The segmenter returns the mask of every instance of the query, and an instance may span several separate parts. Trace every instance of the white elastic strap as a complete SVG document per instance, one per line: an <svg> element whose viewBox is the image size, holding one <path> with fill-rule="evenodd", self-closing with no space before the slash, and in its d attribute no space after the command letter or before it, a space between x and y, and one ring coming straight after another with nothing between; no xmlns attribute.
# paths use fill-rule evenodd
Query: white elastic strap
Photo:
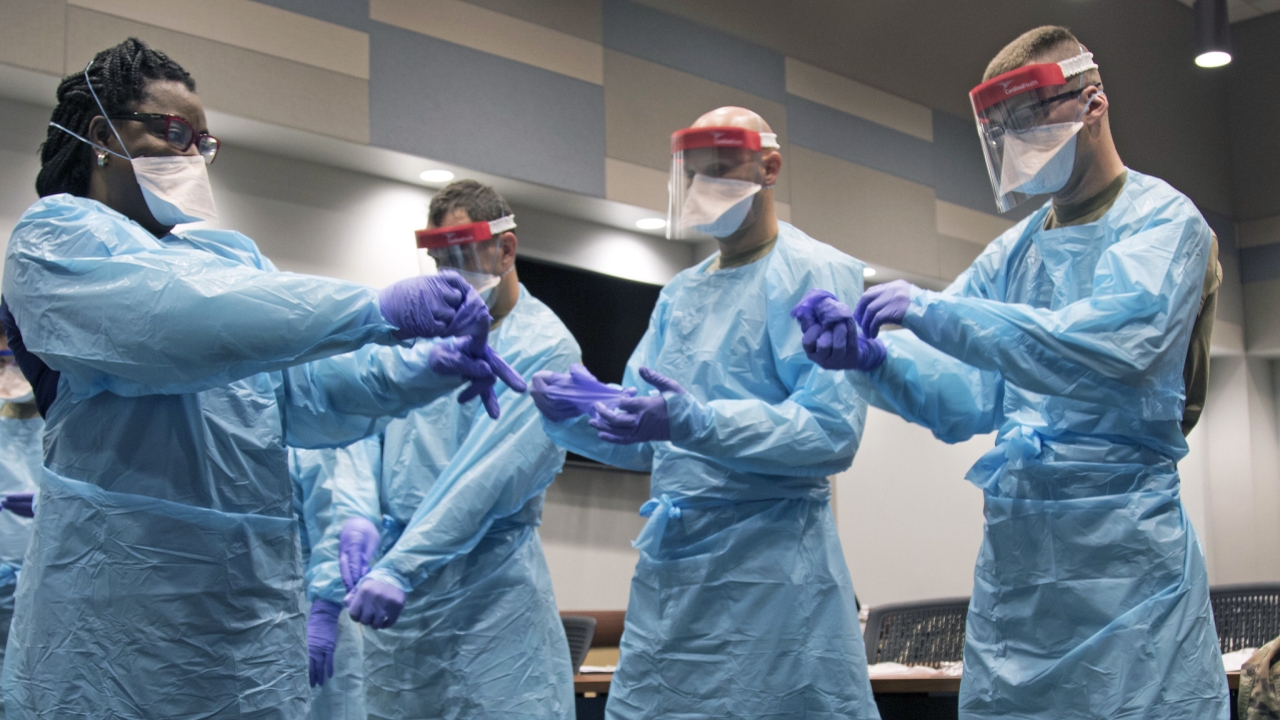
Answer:
<svg viewBox="0 0 1280 720"><path fill-rule="evenodd" d="M108 124L119 143L128 157L122 156L118 153L112 153L118 156L131 160L131 155L111 120L108 114L93 88L91 80L88 74L89 69L92 67L94 60L90 60L86 66L83 73L86 81L86 85L103 115L104 119ZM106 150L105 147L100 149Z"/></svg>
<svg viewBox="0 0 1280 720"><path fill-rule="evenodd" d="M1082 47L1082 52L1077 56L1058 62L1065 78L1069 78L1099 67L1092 60L1093 54L1088 52L1084 52Z"/></svg>
<svg viewBox="0 0 1280 720"><path fill-rule="evenodd" d="M489 227L491 232L495 237L500 234L516 228L516 224L514 214L505 216L489 222Z"/></svg>
<svg viewBox="0 0 1280 720"><path fill-rule="evenodd" d="M780 149L776 133L766 132L760 132L759 135L762 148L773 149Z"/></svg>
<svg viewBox="0 0 1280 720"><path fill-rule="evenodd" d="M127 161L131 161L131 158L111 150L88 139L78 134L55 122L50 121L49 125L65 132L96 149L116 156Z"/></svg>

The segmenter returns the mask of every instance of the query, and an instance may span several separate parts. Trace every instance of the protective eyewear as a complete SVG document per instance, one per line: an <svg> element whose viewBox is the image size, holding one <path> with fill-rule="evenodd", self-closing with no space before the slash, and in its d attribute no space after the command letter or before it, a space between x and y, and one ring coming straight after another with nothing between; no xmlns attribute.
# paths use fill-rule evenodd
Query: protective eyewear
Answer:
<svg viewBox="0 0 1280 720"><path fill-rule="evenodd" d="M1047 109L1054 104L1063 100L1080 96L1088 87L1062 93L1049 98L1037 101L1011 110L1007 116L998 120L992 118L990 131L994 133L1001 132L1026 132L1042 122L1043 118L1047 115ZM1101 90L1101 83L1096 86Z"/></svg>
<svg viewBox="0 0 1280 720"><path fill-rule="evenodd" d="M132 120L144 123L152 133L165 139L172 147L184 153L195 143L198 152L204 159L206 164L211 164L216 158L221 142L215 137L206 133L196 133L192 126L182 117L172 114L130 112L110 115L110 119Z"/></svg>
<svg viewBox="0 0 1280 720"><path fill-rule="evenodd" d="M423 274L431 274L441 267L467 272L481 272L493 274L493 267L487 267L483 254L485 241L494 241L504 233L514 230L516 226L514 214L492 220L439 228L431 228L415 231L420 268Z"/></svg>

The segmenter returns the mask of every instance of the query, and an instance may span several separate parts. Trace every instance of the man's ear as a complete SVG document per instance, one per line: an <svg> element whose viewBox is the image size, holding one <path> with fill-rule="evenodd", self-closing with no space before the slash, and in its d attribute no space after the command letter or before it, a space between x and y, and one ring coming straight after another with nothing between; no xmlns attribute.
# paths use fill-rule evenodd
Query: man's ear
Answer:
<svg viewBox="0 0 1280 720"><path fill-rule="evenodd" d="M776 150L768 150L762 158L762 162L764 171L762 180L765 186L772 186L776 184L782 167L782 155Z"/></svg>
<svg viewBox="0 0 1280 720"><path fill-rule="evenodd" d="M502 267L506 268L514 266L514 262L518 247L518 239L514 232L508 231L499 236L502 258Z"/></svg>
<svg viewBox="0 0 1280 720"><path fill-rule="evenodd" d="M1109 109L1109 101L1106 95L1099 86L1095 85L1091 88L1086 88L1084 92L1087 95L1093 94L1082 119L1087 124L1098 124L1105 118Z"/></svg>

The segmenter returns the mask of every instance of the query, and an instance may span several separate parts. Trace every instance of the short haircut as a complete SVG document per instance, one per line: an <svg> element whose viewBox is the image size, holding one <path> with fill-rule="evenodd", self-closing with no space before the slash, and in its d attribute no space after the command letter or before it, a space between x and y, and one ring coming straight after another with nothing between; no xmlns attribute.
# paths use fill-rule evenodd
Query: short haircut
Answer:
<svg viewBox="0 0 1280 720"><path fill-rule="evenodd" d="M1075 36L1066 28L1058 26L1042 26L1026 32L1004 47L989 63L983 76L983 82L1026 65L1038 62L1054 62L1076 55L1081 44Z"/></svg>
<svg viewBox="0 0 1280 720"><path fill-rule="evenodd" d="M453 182L444 187L432 198L429 208L428 220L432 227L440 227L446 215L457 209L463 209L473 222L487 222L512 214L510 207L504 198L491 187L474 180L467 179Z"/></svg>

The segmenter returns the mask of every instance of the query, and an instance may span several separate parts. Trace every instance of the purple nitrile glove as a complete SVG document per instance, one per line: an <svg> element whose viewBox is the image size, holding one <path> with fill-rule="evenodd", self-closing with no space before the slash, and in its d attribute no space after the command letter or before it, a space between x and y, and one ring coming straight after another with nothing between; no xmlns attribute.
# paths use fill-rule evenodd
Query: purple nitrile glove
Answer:
<svg viewBox="0 0 1280 720"><path fill-rule="evenodd" d="M853 318L854 314L847 305L837 300L831 293L821 290L811 290L793 310L792 315L798 319L804 332L802 344L808 358L823 368L831 370L848 370L852 369L869 372L878 367L886 358L886 350L881 340L863 336Z"/></svg>
<svg viewBox="0 0 1280 720"><path fill-rule="evenodd" d="M458 403L465 403L478 396L491 418L496 419L501 415L494 388L497 380L501 380L513 390L519 393L527 391L527 385L519 374L487 345L487 327L484 333L435 343L431 348L428 360L429 367L438 374L460 375L471 381L471 385L458 396Z"/></svg>
<svg viewBox="0 0 1280 720"><path fill-rule="evenodd" d="M662 394L639 397L627 397L619 400L616 411L598 402L594 407L596 414L588 425L598 430L598 437L604 441L619 444L631 444L641 442L671 440L670 422L666 400ZM643 366L639 372L643 379L661 391L682 394L686 392L680 384Z"/></svg>
<svg viewBox="0 0 1280 720"><path fill-rule="evenodd" d="M406 599L405 593L398 587L375 579L367 578L358 585L356 589L348 593L345 600L351 618L359 623L367 625L375 629L383 629L391 626L396 622L404 606Z"/></svg>
<svg viewBox="0 0 1280 720"><path fill-rule="evenodd" d="M312 603L307 625L307 638L310 685L317 688L334 675L334 655L339 631L338 624L342 606L329 600L317 599Z"/></svg>
<svg viewBox="0 0 1280 720"><path fill-rule="evenodd" d="M381 290L379 294L379 306L385 320L397 328L392 334L398 339L445 337L487 331L492 319L484 302L471 286L456 272L444 270L435 275L414 277L397 282Z"/></svg>
<svg viewBox="0 0 1280 720"><path fill-rule="evenodd" d="M571 366L568 373L558 373L550 371L540 371L533 376L531 394L540 412L551 421L558 422L583 415L593 413L595 404L600 403L611 409L616 409L619 401L636 394L636 388L621 389L602 383L583 364L577 363Z"/></svg>
<svg viewBox="0 0 1280 720"><path fill-rule="evenodd" d="M365 517L352 517L343 524L339 539L339 568L346 591L352 590L369 570L371 560L380 544L380 534L376 526Z"/></svg>
<svg viewBox="0 0 1280 720"><path fill-rule="evenodd" d="M900 325L904 319L912 298L917 288L903 279L875 286L867 290L860 299L854 313L854 318L866 336L873 338L878 336L879 329L886 324Z"/></svg>
<svg viewBox="0 0 1280 720"><path fill-rule="evenodd" d="M34 518L34 493L11 493L0 499L0 507L21 517L30 518Z"/></svg>

